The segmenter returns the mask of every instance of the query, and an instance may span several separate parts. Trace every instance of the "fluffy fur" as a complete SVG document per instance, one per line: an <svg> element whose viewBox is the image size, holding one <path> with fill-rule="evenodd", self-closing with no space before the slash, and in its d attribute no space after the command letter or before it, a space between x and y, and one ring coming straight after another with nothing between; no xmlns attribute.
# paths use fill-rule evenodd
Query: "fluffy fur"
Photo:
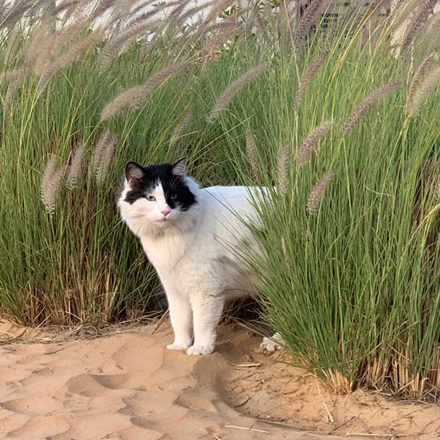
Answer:
<svg viewBox="0 0 440 440"><path fill-rule="evenodd" d="M200 355L211 354L215 348L217 329L225 300L249 294L254 284L252 276L235 252L243 246L258 246L252 234L244 224L242 219L255 220L255 212L249 200L249 191L260 192L258 188L217 186L201 189L197 183L185 174L186 158L175 163L146 167L133 163L127 164L125 186L118 203L123 219L134 234L140 238L144 250L157 271L166 293L169 304L170 315L175 337L168 349L187 349L187 354Z"/></svg>

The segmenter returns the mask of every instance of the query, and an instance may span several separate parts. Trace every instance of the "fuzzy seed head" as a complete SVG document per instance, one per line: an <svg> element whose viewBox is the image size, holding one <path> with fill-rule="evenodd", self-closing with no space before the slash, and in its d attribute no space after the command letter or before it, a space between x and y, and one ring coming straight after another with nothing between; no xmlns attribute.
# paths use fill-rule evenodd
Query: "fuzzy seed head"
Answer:
<svg viewBox="0 0 440 440"><path fill-rule="evenodd" d="M432 64L434 57L434 53L430 53L421 63L417 69L410 84L408 91L407 100L407 109L409 114L410 110L411 104L414 98L414 94L420 85L425 75L429 69Z"/></svg>
<svg viewBox="0 0 440 440"><path fill-rule="evenodd" d="M95 32L73 45L65 54L60 57L43 72L37 89L41 92L45 87L54 74L59 70L74 62L78 60L83 53L87 51L103 38L101 32Z"/></svg>
<svg viewBox="0 0 440 440"><path fill-rule="evenodd" d="M236 94L248 84L252 81L256 79L264 73L267 69L267 65L264 63L250 70L235 81L226 88L217 100L214 106L208 115L206 119L208 123L213 123L218 117L220 112L225 109L230 102Z"/></svg>
<svg viewBox="0 0 440 440"><path fill-rule="evenodd" d="M112 134L107 130L100 139L96 148L94 158L94 168L96 181L98 185L103 184L106 179L116 152L116 148L118 137L116 134Z"/></svg>
<svg viewBox="0 0 440 440"><path fill-rule="evenodd" d="M318 56L312 63L304 75L300 82L296 93L295 100L295 109L298 109L304 96L306 93L310 83L315 75L319 70L329 56L330 51L327 50Z"/></svg>
<svg viewBox="0 0 440 440"><path fill-rule="evenodd" d="M430 72L426 77L422 84L414 91L414 94L411 100L408 104L408 112L410 116L415 115L418 111L423 101L426 97L434 88L440 80L440 67L437 67Z"/></svg>
<svg viewBox="0 0 440 440"><path fill-rule="evenodd" d="M403 41L401 50L402 54L406 53L411 46L415 36L420 28L424 25L427 20L432 12L434 7L439 0L427 0L417 11L412 19L409 24Z"/></svg>
<svg viewBox="0 0 440 440"><path fill-rule="evenodd" d="M315 20L323 2L323 0L311 0L305 12L302 17L297 30L294 35L294 44L298 53L302 50L306 41L307 34L310 28Z"/></svg>
<svg viewBox="0 0 440 440"><path fill-rule="evenodd" d="M343 132L344 136L350 134L355 128L364 115L377 103L381 100L387 96L392 92L400 87L402 81L395 81L387 84L375 90L361 102L343 124Z"/></svg>
<svg viewBox="0 0 440 440"><path fill-rule="evenodd" d="M290 167L290 144L286 142L280 150L278 156L277 162L277 166L278 172L277 173L278 179L278 189L281 195L284 196L286 195L289 187Z"/></svg>
<svg viewBox="0 0 440 440"><path fill-rule="evenodd" d="M68 174L66 180L66 187L71 191L77 187L81 175L82 167L82 162L84 155L85 150L83 145L81 144L76 150L73 157L72 161L68 169Z"/></svg>
<svg viewBox="0 0 440 440"><path fill-rule="evenodd" d="M108 66L114 56L118 55L124 46L138 36L143 35L154 27L158 22L158 20L150 20L150 17L159 12L158 9L146 14L147 17L141 20L136 19L136 23L131 23L126 29L115 36L110 40L102 50L99 56L97 63L102 67Z"/></svg>
<svg viewBox="0 0 440 440"><path fill-rule="evenodd" d="M4 101L3 107L5 112L7 112L10 108L14 98L15 94L18 89L20 85L20 81L23 73L24 72L20 70L21 74L17 74L9 83L9 84Z"/></svg>
<svg viewBox="0 0 440 440"><path fill-rule="evenodd" d="M217 26L218 29L215 34L205 41L202 47L201 51L203 55L211 59L216 52L227 42L231 40L235 36L242 26L242 23L230 22L224 22L212 26ZM222 25L222 28L218 27L218 25Z"/></svg>
<svg viewBox="0 0 440 440"><path fill-rule="evenodd" d="M56 156L52 155L46 166L45 170L43 174L41 185L41 199L46 210L51 216L53 215L58 194L65 172L65 166L57 169L56 162Z"/></svg>
<svg viewBox="0 0 440 440"><path fill-rule="evenodd" d="M177 72L191 64L188 62L182 62L167 67L150 77L143 85L134 87L125 91L118 95L110 102L105 106L101 114L101 122L119 113L123 110L128 107L132 109L139 109L157 88L165 82L169 78Z"/></svg>
<svg viewBox="0 0 440 440"><path fill-rule="evenodd" d="M0 85L4 84L5 83L9 83L22 78L24 73L24 69L22 68L17 68L19 69L14 69L16 70L2 72L0 76Z"/></svg>
<svg viewBox="0 0 440 440"><path fill-rule="evenodd" d="M182 118L176 126L171 135L170 143L170 147L171 146L175 145L177 141L183 133L187 127L191 120L193 113L194 108L191 104L185 113Z"/></svg>
<svg viewBox="0 0 440 440"><path fill-rule="evenodd" d="M317 212L326 189L333 179L335 174L332 172L327 172L317 183L312 189L308 199L307 206L307 211L309 214L313 214Z"/></svg>
<svg viewBox="0 0 440 440"><path fill-rule="evenodd" d="M106 104L104 108L101 113L101 121L104 121L117 114L123 110L131 105L143 92L142 86L136 86L123 92L116 96L113 100Z"/></svg>
<svg viewBox="0 0 440 440"><path fill-rule="evenodd" d="M247 131L245 135L246 141L246 150L249 163L251 167L253 177L257 185L261 185L261 179L259 165L258 157L256 149L255 139L253 135L250 131Z"/></svg>
<svg viewBox="0 0 440 440"><path fill-rule="evenodd" d="M298 166L303 166L307 164L310 160L311 154L317 150L320 141L327 133L335 123L335 120L328 120L323 123L317 127L305 138L300 147L296 158Z"/></svg>

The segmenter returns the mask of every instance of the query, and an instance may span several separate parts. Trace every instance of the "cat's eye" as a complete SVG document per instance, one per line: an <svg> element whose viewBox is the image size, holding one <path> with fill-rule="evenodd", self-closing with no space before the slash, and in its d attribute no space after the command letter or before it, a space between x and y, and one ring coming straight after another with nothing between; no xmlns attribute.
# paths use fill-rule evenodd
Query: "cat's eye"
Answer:
<svg viewBox="0 0 440 440"><path fill-rule="evenodd" d="M152 202L156 200L156 199L155 197L151 195L147 195L146 198L147 200Z"/></svg>
<svg viewBox="0 0 440 440"><path fill-rule="evenodd" d="M176 200L177 199L177 195L175 194L170 196L170 200Z"/></svg>

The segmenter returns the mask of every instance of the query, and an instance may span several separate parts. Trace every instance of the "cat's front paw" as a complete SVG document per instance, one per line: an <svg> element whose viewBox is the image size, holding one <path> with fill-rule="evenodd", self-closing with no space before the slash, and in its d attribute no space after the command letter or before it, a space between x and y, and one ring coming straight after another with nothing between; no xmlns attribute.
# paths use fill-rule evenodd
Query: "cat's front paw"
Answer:
<svg viewBox="0 0 440 440"><path fill-rule="evenodd" d="M271 338L264 337L262 343L260 344L260 348L269 352L275 352L275 351L284 349L286 344L284 340L280 335L279 333L275 333Z"/></svg>
<svg viewBox="0 0 440 440"><path fill-rule="evenodd" d="M188 349L189 345L185 345L171 344L166 346L166 348L169 350L184 350Z"/></svg>
<svg viewBox="0 0 440 440"><path fill-rule="evenodd" d="M188 356L189 355L209 355L213 353L216 346L212 345L203 346L199 345L194 345L190 347L189 347L187 351Z"/></svg>

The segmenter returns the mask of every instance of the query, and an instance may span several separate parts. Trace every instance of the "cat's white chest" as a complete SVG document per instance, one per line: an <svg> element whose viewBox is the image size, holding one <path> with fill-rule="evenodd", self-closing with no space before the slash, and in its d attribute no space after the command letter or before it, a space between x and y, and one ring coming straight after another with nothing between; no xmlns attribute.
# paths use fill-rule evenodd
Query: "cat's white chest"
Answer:
<svg viewBox="0 0 440 440"><path fill-rule="evenodd" d="M141 241L143 248L149 260L160 274L163 275L177 269L177 267L184 259L187 252L190 236L165 236L160 238L142 237Z"/></svg>

